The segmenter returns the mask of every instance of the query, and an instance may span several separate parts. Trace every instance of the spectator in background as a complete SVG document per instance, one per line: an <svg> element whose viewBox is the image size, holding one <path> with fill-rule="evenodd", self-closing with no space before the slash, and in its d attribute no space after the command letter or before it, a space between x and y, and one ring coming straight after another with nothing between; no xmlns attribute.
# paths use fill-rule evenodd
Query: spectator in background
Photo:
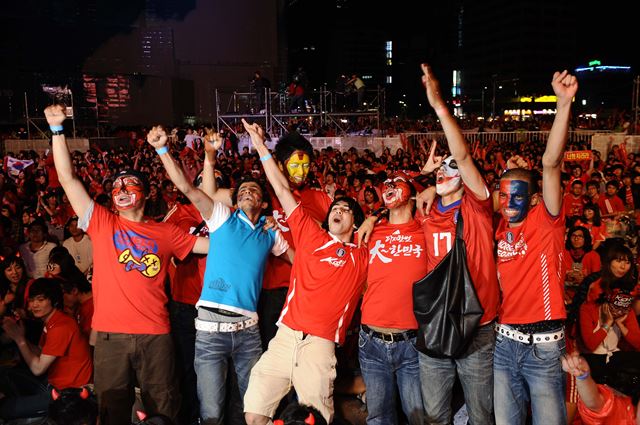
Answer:
<svg viewBox="0 0 640 425"><path fill-rule="evenodd" d="M597 250L602 243L608 237L606 228L600 216L600 209L596 204L588 203L583 206L583 215L575 223L575 225L585 227L589 232L593 246L593 250Z"/></svg>
<svg viewBox="0 0 640 425"><path fill-rule="evenodd" d="M78 269L74 263L74 259L64 247L56 247L51 251L47 270L48 277L54 277L60 279L62 285L64 305L63 311L76 319L81 330L87 339L93 342L91 338L91 323L94 310L92 289L90 284L83 273Z"/></svg>
<svg viewBox="0 0 640 425"><path fill-rule="evenodd" d="M613 242L607 246L604 257L602 277L590 285L586 302L580 306L579 314L580 336L588 354L583 355L590 365L594 379L598 382L612 385L621 373L633 375L635 370L636 379L640 379L637 367L640 363L640 330L637 319L630 306L637 295L636 286L636 274L632 266L634 258L629 248L618 242Z"/></svg>
<svg viewBox="0 0 640 425"><path fill-rule="evenodd" d="M15 341L26 364L34 375L39 376L46 374L48 386L45 391L27 396L10 397L0 400L0 417L7 419L32 417L47 411L50 398L50 391L52 387L59 389L78 388L91 383L93 368L88 342L82 335L75 320L62 312L63 304L62 289L56 280L44 278L35 281L29 288L28 297L30 310L34 317L44 323L44 331L38 347L26 341L24 324L13 317L4 317L2 326L7 336Z"/></svg>
<svg viewBox="0 0 640 425"><path fill-rule="evenodd" d="M47 226L40 218L30 223L27 228L29 240L21 245L19 249L20 254L23 259L26 266L27 275L31 278L35 279L40 278L45 276L50 251L56 246L54 243L47 241L48 231Z"/></svg>
<svg viewBox="0 0 640 425"><path fill-rule="evenodd" d="M65 238L63 245L72 257L78 269L83 273L87 274L93 265L93 249L91 239L82 229L78 227L78 217L73 215L67 222L65 226Z"/></svg>
<svg viewBox="0 0 640 425"><path fill-rule="evenodd" d="M265 108L265 89L271 88L271 82L267 78L262 76L260 71L255 71L253 80L251 81L256 97L256 102L254 114L256 112L263 113Z"/></svg>
<svg viewBox="0 0 640 425"><path fill-rule="evenodd" d="M600 257L593 249L592 244L591 237L587 229L581 226L576 226L569 229L565 245L565 251L563 256L564 266L566 271L565 286L565 298L569 304L575 292L575 287L579 286L587 275L600 271L601 266Z"/></svg>

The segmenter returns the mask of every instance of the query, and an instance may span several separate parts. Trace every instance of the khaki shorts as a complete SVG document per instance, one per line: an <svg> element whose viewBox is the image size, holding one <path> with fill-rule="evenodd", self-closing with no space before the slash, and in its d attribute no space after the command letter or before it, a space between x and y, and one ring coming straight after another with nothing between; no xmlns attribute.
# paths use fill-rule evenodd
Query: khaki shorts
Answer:
<svg viewBox="0 0 640 425"><path fill-rule="evenodd" d="M293 330L281 324L275 336L269 343L268 349L252 369L247 390L244 397L244 411L272 418L281 400L290 390L293 385L300 403L310 405L319 410L328 423L332 422L334 412L333 393L333 386L336 375L335 343L326 339L310 335L303 338L303 332Z"/></svg>

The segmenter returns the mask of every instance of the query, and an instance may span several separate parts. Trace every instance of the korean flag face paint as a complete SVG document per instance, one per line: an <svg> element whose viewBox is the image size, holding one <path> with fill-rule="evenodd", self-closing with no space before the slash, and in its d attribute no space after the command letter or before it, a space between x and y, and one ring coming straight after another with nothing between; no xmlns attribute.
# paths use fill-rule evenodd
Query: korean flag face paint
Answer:
<svg viewBox="0 0 640 425"><path fill-rule="evenodd" d="M519 223L523 221L528 212L530 198L529 193L529 184L527 181L511 179L504 179L500 181L499 200L501 213L504 219L510 223Z"/></svg>
<svg viewBox="0 0 640 425"><path fill-rule="evenodd" d="M436 173L436 193L440 196L445 196L455 192L461 187L461 178L456 161L451 157L445 159Z"/></svg>

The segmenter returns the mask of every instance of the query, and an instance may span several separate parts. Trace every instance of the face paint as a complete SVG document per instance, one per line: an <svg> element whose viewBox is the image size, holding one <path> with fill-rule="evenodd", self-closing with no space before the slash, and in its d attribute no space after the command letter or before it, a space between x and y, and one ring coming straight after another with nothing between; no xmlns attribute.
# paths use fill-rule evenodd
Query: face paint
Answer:
<svg viewBox="0 0 640 425"><path fill-rule="evenodd" d="M404 177L397 176L386 180L384 184L383 200L386 207L389 208L395 208L406 204L410 197L411 192L409 184Z"/></svg>
<svg viewBox="0 0 640 425"><path fill-rule="evenodd" d="M117 210L127 210L135 207L141 204L144 199L144 187L142 183L138 178L131 176L124 176L116 179L113 184L112 195L113 203Z"/></svg>
<svg viewBox="0 0 640 425"><path fill-rule="evenodd" d="M440 196L446 196L458 190L461 186L461 177L455 160L451 157L446 159L445 159L440 167L437 171L436 176L436 193Z"/></svg>
<svg viewBox="0 0 640 425"><path fill-rule="evenodd" d="M305 182L310 166L310 159L309 155L300 150L296 151L290 156L285 165L289 176L289 180L297 186L301 186Z"/></svg>
<svg viewBox="0 0 640 425"><path fill-rule="evenodd" d="M505 220L511 223L518 223L524 220L528 212L530 198L529 193L529 183L522 180L505 179L500 181L499 198L501 213Z"/></svg>

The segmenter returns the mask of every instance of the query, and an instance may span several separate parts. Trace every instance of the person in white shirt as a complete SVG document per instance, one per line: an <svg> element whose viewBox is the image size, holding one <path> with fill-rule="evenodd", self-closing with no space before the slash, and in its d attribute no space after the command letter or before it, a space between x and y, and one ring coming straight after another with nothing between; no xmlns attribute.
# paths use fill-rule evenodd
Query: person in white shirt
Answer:
<svg viewBox="0 0 640 425"><path fill-rule="evenodd" d="M78 217L73 215L67 222L65 226L65 239L62 245L69 251L75 262L75 264L82 273L86 274L91 268L93 264L93 249L91 239L82 229L78 227Z"/></svg>

